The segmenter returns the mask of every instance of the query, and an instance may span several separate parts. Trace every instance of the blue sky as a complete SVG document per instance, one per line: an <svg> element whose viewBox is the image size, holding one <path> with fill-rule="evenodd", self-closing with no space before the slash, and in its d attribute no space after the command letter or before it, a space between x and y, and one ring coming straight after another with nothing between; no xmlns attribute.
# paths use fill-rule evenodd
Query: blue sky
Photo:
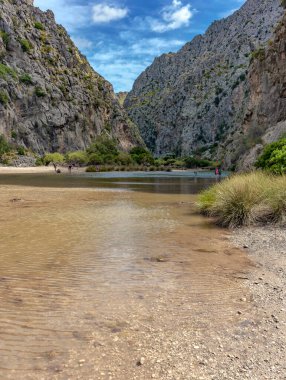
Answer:
<svg viewBox="0 0 286 380"><path fill-rule="evenodd" d="M205 31L212 21L228 16L241 6L246 0L35 0L34 4L44 10L51 9L55 14L57 22L65 27L78 47L87 57L94 69L112 83L116 91L129 91L132 87L134 81L145 68L150 65L156 56L170 51L175 52L196 35Z"/></svg>

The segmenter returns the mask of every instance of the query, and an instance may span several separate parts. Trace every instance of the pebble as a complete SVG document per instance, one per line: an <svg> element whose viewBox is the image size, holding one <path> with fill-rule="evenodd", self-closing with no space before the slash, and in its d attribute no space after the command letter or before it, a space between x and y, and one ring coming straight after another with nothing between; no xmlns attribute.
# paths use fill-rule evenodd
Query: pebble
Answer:
<svg viewBox="0 0 286 380"><path fill-rule="evenodd" d="M137 366L141 366L144 365L144 364L146 360L144 357L141 357L139 361L138 359Z"/></svg>

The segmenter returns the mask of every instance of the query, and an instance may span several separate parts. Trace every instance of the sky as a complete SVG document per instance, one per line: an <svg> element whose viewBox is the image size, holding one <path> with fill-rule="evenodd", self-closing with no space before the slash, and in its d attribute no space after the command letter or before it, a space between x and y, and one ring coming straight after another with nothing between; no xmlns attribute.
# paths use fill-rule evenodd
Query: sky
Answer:
<svg viewBox="0 0 286 380"><path fill-rule="evenodd" d="M231 14L243 4L246 0L34 0L34 4L43 10L51 9L55 13L56 21L64 26L79 49L88 59L94 69L112 83L116 92L123 91L130 91L135 80L153 61L155 57L165 53L178 51L185 43L190 41L195 35L204 33L212 21L226 17Z"/></svg>

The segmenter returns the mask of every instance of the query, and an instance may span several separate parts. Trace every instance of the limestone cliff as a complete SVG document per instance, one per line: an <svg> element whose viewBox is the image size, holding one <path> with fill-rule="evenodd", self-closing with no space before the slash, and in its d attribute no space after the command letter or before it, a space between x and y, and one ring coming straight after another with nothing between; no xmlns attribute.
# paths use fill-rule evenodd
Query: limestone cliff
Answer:
<svg viewBox="0 0 286 380"><path fill-rule="evenodd" d="M261 151L263 144L273 142L286 135L286 13L278 26L273 39L269 40L267 48L261 52L260 57L257 57L250 66L248 79L250 87L249 103L244 118L241 131L243 136L255 135L257 139L257 144L239 158L238 169L247 169L251 168L258 155ZM236 151L235 144L233 144L232 151Z"/></svg>
<svg viewBox="0 0 286 380"><path fill-rule="evenodd" d="M242 130L242 126L245 122L245 115L252 95L251 88L253 79L248 80L249 66L254 59L260 59L263 54L264 48L272 37L276 27L283 16L284 10L281 4L281 0L248 0L239 10L229 17L213 23L204 35L200 35L194 38L192 42L186 44L178 53L166 54L158 58L154 62L136 81L125 102L125 107L132 120L137 124L148 147L157 155L172 153L187 155L198 152L206 157L223 159L227 156L226 166L231 166L243 152L236 151L232 156L233 145L230 140L233 135ZM242 138L239 142L241 148L244 143Z"/></svg>
<svg viewBox="0 0 286 380"><path fill-rule="evenodd" d="M123 149L127 149L142 142L137 129L119 104L111 85L91 68L86 59L77 49L62 26L56 24L52 11L43 12L33 6L33 0L1 0L0 5L0 134L4 134L10 141L30 148L34 151L40 153L47 151L64 151L86 148L98 134L105 133L116 139Z"/></svg>

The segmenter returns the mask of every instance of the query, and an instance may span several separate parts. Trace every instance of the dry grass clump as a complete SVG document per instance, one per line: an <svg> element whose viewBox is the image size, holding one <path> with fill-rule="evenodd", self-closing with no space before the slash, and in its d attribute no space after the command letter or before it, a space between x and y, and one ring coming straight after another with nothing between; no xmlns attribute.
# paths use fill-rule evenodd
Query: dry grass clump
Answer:
<svg viewBox="0 0 286 380"><path fill-rule="evenodd" d="M254 173L236 175L228 178L201 193L199 197L198 207L202 213L216 218L217 223L225 227L234 227L259 224L265 224L269 223L286 225L286 176L279 177L267 174L263 172L252 172Z"/></svg>

